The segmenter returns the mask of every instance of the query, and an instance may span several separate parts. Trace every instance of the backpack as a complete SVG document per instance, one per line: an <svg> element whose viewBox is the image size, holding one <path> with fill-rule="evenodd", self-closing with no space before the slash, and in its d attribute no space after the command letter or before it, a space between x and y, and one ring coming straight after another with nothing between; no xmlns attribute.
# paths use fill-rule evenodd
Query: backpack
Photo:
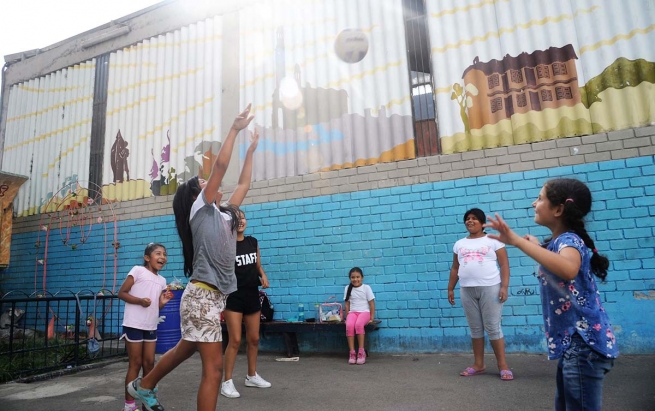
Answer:
<svg viewBox="0 0 655 411"><path fill-rule="evenodd" d="M270 301L267 294L263 290L259 290L259 297L261 308L261 315L260 313L261 322L269 322L273 320L274 308L273 304Z"/></svg>

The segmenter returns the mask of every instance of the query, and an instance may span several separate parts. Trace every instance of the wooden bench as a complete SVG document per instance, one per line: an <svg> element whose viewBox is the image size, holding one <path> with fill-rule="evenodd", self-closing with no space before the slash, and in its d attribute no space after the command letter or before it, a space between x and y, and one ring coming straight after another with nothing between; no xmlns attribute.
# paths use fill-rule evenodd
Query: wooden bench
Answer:
<svg viewBox="0 0 655 411"><path fill-rule="evenodd" d="M325 323L307 322L295 322L274 321L270 322L262 322L260 325L260 333L265 334L283 334L286 351L289 358L298 356L300 355L297 338L297 333L317 333L332 332L341 333L345 340L345 322L329 322ZM224 350L227 346L229 341L229 337L226 324L222 322L223 344ZM365 328L367 333L379 329L380 320L374 320L373 323L367 324ZM368 348L369 338L365 338L365 348L368 354ZM245 325L241 330L245 333Z"/></svg>

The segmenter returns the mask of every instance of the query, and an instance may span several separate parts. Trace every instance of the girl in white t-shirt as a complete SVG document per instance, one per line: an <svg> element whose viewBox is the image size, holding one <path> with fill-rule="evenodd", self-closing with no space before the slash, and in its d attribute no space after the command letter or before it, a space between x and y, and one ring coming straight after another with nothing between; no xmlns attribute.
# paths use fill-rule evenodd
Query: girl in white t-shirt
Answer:
<svg viewBox="0 0 655 411"><path fill-rule="evenodd" d="M346 335L350 351L349 358L349 364L357 364L361 365L365 363L366 353L364 348L365 334L365 326L374 321L375 307L375 297L370 286L363 284L363 271L358 267L354 267L349 271L350 284L345 287L344 294L346 321ZM355 350L355 335L357 335L357 341L359 349L356 355Z"/></svg>
<svg viewBox="0 0 655 411"><path fill-rule="evenodd" d="M136 266L131 269L118 293L118 297L125 302L123 325L123 333L121 337L125 339L129 362L126 378L126 384L138 377L140 370L145 377L154 367L157 335L157 327L159 320L159 311L173 296L166 286L166 279L158 273L167 262L166 248L158 243L149 243L144 252L144 266ZM138 410L134 399L126 390L124 411L133 411Z"/></svg>
<svg viewBox="0 0 655 411"><path fill-rule="evenodd" d="M483 230L483 224L487 221L483 211L477 208L473 208L465 213L464 222L470 235L457 241L453 248L453 258L448 287L448 300L451 305L455 305L454 288L458 281L460 282L460 296L470 329L475 363L460 373L461 376L473 376L485 372L484 355L484 332L486 331L495 355L501 379L505 381L513 379L513 374L506 362L504 337L501 328L501 319L502 305L508 299L509 265L505 245L499 241L489 238Z"/></svg>

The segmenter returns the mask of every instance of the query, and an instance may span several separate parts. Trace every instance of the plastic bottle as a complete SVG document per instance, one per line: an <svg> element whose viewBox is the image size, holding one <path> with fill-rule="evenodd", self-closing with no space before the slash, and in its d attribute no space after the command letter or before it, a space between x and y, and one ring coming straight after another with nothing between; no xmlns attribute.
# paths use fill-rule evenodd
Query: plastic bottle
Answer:
<svg viewBox="0 0 655 411"><path fill-rule="evenodd" d="M300 322L304 322L304 305L301 303L299 303L298 306L298 321Z"/></svg>
<svg viewBox="0 0 655 411"><path fill-rule="evenodd" d="M314 306L314 314L315 322L317 322L317 323L321 321L320 318L320 305L319 303L315 303Z"/></svg>

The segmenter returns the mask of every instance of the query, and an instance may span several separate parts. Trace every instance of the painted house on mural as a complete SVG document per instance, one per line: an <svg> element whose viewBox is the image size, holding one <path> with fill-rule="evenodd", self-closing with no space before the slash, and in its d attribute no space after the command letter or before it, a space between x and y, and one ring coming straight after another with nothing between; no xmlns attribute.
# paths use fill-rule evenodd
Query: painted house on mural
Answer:
<svg viewBox="0 0 655 411"><path fill-rule="evenodd" d="M515 57L507 55L501 60L492 60L488 62L482 62L476 57L473 64L464 71L463 78L466 87L474 86L478 93L472 96L472 104L468 111L470 122L469 126L473 129L480 129L488 124L495 124L502 120L508 120L515 114L524 114L532 110L539 111L547 109L556 109L563 106L573 107L581 102L574 59L578 59L571 44L559 48L552 47L547 50L538 50L530 54L524 52Z"/></svg>
<svg viewBox="0 0 655 411"><path fill-rule="evenodd" d="M26 177L4 214L13 215L13 228L3 223L2 247L8 247L5 286L28 293L67 288L72 275L80 287L114 291L131 266L139 264L144 245L156 239L168 246L167 278L182 277L182 259L170 202L178 184L195 175L207 176L236 112L252 102L253 126L240 134L222 189L227 195L235 186L251 134L257 129L262 138L254 155L253 182L243 207L249 217L249 233L258 238L278 319L291 318L299 302L311 305L342 294L350 267L361 266L377 297L376 317L384 322L371 341L377 351L460 351L469 345L462 306L450 307L445 298L454 242L466 234L460 218L472 206L503 215L518 230L542 236L548 233L534 225L531 203L548 177L570 176L586 181L595 196L588 222L598 250L612 261L607 282L600 285L603 302L613 321L622 353L649 353L655 349L655 326L636 313L655 312L655 179L655 10L651 1L573 0L530 2L519 0L232 0L219 2L168 0L46 48L6 56L0 120L1 172ZM544 344L539 292L531 260L510 248L511 296L504 308L503 330L509 351L543 352ZM337 341L307 341L316 350L341 349Z"/></svg>

